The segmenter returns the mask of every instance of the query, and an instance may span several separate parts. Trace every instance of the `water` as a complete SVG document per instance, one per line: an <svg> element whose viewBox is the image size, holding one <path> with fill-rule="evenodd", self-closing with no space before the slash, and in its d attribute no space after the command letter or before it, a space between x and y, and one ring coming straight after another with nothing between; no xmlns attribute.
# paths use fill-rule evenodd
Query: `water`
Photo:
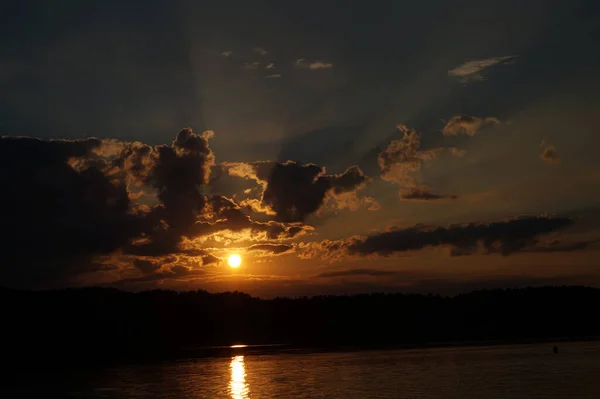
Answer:
<svg viewBox="0 0 600 399"><path fill-rule="evenodd" d="M600 343L560 343L560 353L555 355L550 344L384 351L364 351L341 353L244 355L223 358L200 359L151 365L119 367L94 372L82 371L75 374L55 376L52 383L40 384L35 381L20 387L9 397L29 397L34 391L55 397L116 398L229 398L238 399L257 398L261 399L274 398L409 398L413 399L430 398L600 398Z"/></svg>

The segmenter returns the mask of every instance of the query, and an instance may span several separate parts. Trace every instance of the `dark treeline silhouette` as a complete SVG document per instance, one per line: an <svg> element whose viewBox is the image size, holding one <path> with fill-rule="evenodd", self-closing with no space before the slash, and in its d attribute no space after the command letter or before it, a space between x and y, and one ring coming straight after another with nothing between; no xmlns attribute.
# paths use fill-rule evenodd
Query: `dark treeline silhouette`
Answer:
<svg viewBox="0 0 600 399"><path fill-rule="evenodd" d="M301 347L425 345L446 342L490 341L505 342L551 338L580 338L600 335L600 319L596 316L600 304L600 289L584 287L541 287L533 288L480 291L449 297L429 295L369 294L349 296L322 296L307 298L261 300L240 292L213 294L203 291L181 292L158 290L134 293L105 288L88 288L51 291L32 291L0 290L0 298L3 309L1 330L4 361L29 361L81 365L83 361L94 365L109 362L153 360L195 353L191 348L219 345L279 343Z"/></svg>

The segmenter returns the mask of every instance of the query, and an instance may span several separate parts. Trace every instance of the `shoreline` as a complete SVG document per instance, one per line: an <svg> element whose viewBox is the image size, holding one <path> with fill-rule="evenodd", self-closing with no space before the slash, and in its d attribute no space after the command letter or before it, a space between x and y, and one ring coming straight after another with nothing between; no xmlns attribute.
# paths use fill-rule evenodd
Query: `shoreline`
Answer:
<svg viewBox="0 0 600 399"><path fill-rule="evenodd" d="M48 372L48 364L42 361L33 365L28 361L23 364L16 360L11 363L13 367L12 372L5 374L6 382L18 383L24 377L32 374L52 376L58 373L70 375L75 375L96 370L104 370L112 368L148 366L172 363L184 363L239 356L300 355L346 353L374 351L426 350L430 349L467 348L522 345L599 342L600 336L590 336L588 337L566 337L506 340L451 342L440 342L424 344L368 345L322 345L318 346L273 344L259 345L250 345L246 347L210 347L169 353L162 356L127 356L117 359L88 359L84 361L80 359L63 359L51 363L52 372ZM20 361L31 360L27 358Z"/></svg>
<svg viewBox="0 0 600 399"><path fill-rule="evenodd" d="M239 346L219 346L183 349L188 353L183 352L174 360L180 360L235 356L239 355L258 356L280 354L338 353L345 352L399 350L420 350L424 349L474 347L487 347L509 345L529 345L551 343L593 342L600 341L600 336L588 336L586 337L558 337L500 340L465 341L440 342L407 344L399 344L379 345L375 344L339 345L334 344L328 345L262 344Z"/></svg>

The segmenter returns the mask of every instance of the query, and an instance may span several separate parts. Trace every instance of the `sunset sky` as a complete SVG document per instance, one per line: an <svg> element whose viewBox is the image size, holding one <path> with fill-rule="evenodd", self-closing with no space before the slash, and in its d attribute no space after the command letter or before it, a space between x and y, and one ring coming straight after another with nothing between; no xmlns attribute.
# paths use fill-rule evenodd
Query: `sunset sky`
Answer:
<svg viewBox="0 0 600 399"><path fill-rule="evenodd" d="M600 284L600 4L597 0L321 1L191 1L103 2L9 0L0 14L0 165L2 238L0 242L0 286L37 289L98 284L136 291L150 288L239 290L266 297L386 291L453 293L481 288L552 284ZM241 255L241 267L231 268L226 261L231 254Z"/></svg>

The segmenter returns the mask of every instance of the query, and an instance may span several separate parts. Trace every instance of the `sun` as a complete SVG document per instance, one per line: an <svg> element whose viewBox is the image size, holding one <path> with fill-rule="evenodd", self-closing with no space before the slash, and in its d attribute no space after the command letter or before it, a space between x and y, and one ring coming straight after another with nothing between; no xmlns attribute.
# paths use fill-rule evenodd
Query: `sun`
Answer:
<svg viewBox="0 0 600 399"><path fill-rule="evenodd" d="M239 254L233 254L228 257L228 265L233 268L238 268L241 264L242 260Z"/></svg>

